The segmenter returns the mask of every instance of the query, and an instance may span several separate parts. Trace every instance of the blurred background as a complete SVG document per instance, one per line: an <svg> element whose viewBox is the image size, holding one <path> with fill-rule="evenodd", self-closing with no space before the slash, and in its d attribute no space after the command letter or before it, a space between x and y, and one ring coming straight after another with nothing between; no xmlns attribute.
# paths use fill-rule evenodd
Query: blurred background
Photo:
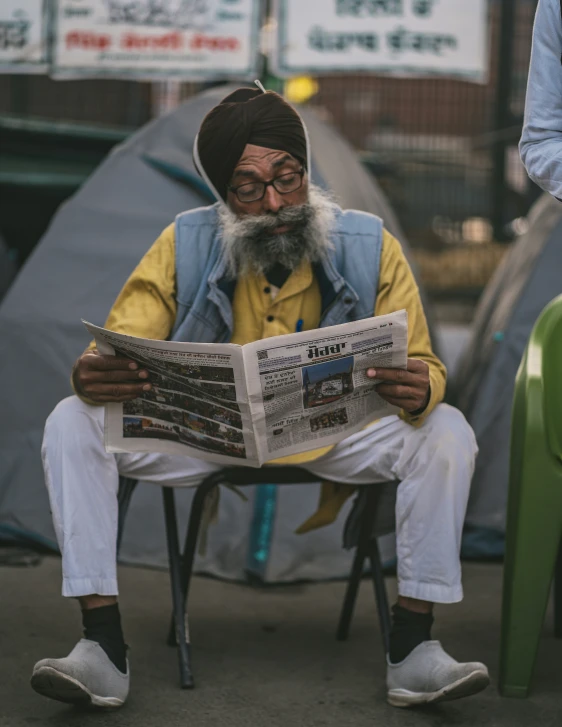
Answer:
<svg viewBox="0 0 562 727"><path fill-rule="evenodd" d="M375 176L394 209L414 253L429 297L438 304L437 315L469 320L478 298L509 244L525 225L524 218L538 194L521 166L516 146L521 130L535 0L491 0L489 7L489 67L485 83L438 77L402 78L371 73L310 76L297 82L269 78L269 87L284 91L291 100L300 101L336 127L356 151L363 165ZM136 129L207 87L209 82L151 81L104 79L54 80L45 75L5 74L0 76L0 232L15 266L20 268L37 243L61 202L73 194L114 145L123 141ZM31 204L33 215L22 214Z"/></svg>
<svg viewBox="0 0 562 727"><path fill-rule="evenodd" d="M0 668L7 697L0 697L1 712L26 715L25 723L71 724L27 698L29 666L35 658L58 652L69 637L70 606L60 606L58 595L60 563L37 553L57 553L40 453L45 420L59 401L71 393L69 372L90 339L81 318L102 326L114 299L145 251L179 212L214 202L192 163L192 145L203 116L236 85L253 85L254 78L298 106L312 139L312 180L332 191L343 206L378 214L400 240L416 274L436 351L449 369L447 400L461 410L474 430L479 448L461 547L467 601L439 622L456 655L485 660L495 671L500 630L501 567L497 562L507 557L505 602L519 618L504 619L504 642L513 637L511 696L526 695L560 537L560 337L553 324L540 323L542 310L562 292L562 205L528 180L519 155L536 0L0 0ZM188 708L196 724L372 724L372 619L370 596L358 603L355 672L325 635L341 602L344 585L328 582L349 577L362 505L360 494L343 505L336 523L296 536L295 530L317 507L320 483L243 488L247 502L230 489L222 488L218 518L195 561L195 572L253 585L290 584L286 589L244 589L207 580L189 603L203 646L196 655L210 685L220 672L219 691L204 688L199 702L173 698L173 659L166 656L162 630L170 608L165 577L150 570L121 569L136 660L140 653L147 675L137 688L137 725L179 724ZM467 711L417 713L424 724L560 725L560 643L544 638L536 699L509 707L490 690ZM168 568L166 532L159 487L139 482L129 505L121 490L121 515L128 509L120 550L120 563ZM535 324L551 332L541 345L534 336L532 388L519 368ZM193 488L175 488L180 533L185 533L193 498ZM396 566L393 524L378 539L387 576ZM559 551L555 590L556 634L562 636L562 548ZM326 581L304 607L304 582ZM291 640L284 625L295 616L298 638ZM549 435L540 417L552 405ZM519 541L515 568L514 532L531 533ZM509 471L512 435L518 457ZM544 348L543 371L536 377L537 362ZM381 724L395 724L388 712L381 713ZM562 297L546 315L559 315ZM530 445L522 445L529 419ZM510 584L517 583L518 597L509 596ZM511 418L515 393L519 416ZM26 568L24 579L11 566ZM166 698L152 698L156 687Z"/></svg>
<svg viewBox="0 0 562 727"><path fill-rule="evenodd" d="M480 448L463 545L464 557L502 557L508 482L510 417L515 375L533 325L544 306L561 291L562 212L528 178L518 155L536 0L306 0L58 0L3 0L0 10L0 300L0 338L11 355L0 361L1 375L13 384L0 394L0 405L12 413L4 421L0 475L0 532L54 544L39 455L44 420L58 401L69 393L68 370L88 341L80 317L100 324L131 270L161 231L180 211L213 201L195 172L190 154L202 116L227 93L226 84L252 84L255 77L299 106L311 134L314 172L344 205L379 214L401 241L418 277L435 347L449 369L448 401L460 407L475 431ZM326 536L307 535L310 548L331 565L317 577L345 573L348 561L339 560L341 522ZM163 540L157 547L133 551L136 562L165 563ZM298 546L293 544L295 570L267 572L269 580L300 578ZM293 517L283 519L292 544ZM302 511L301 493L292 500L295 513ZM254 505L260 523L267 506ZM237 575L244 572L243 558L233 569ZM212 552L203 569L216 567ZM215 552L222 552L219 532Z"/></svg>

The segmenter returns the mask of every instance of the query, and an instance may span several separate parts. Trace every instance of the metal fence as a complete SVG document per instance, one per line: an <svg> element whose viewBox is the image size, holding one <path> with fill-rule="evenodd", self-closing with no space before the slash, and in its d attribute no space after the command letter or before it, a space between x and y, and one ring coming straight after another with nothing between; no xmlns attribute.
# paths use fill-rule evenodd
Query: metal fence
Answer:
<svg viewBox="0 0 562 727"><path fill-rule="evenodd" d="M405 79L370 75L321 78L317 95L308 104L334 123L377 177L396 210L412 246L431 249L474 237L481 240L509 238L509 221L526 214L535 193L520 164L516 146L520 134L531 41L532 23L537 0L490 0L491 61L488 82L483 84L441 79ZM115 126L138 127L153 115L157 85L119 81L53 81L44 77L0 76L0 113ZM182 97L192 95L200 88L194 84L183 84Z"/></svg>
<svg viewBox="0 0 562 727"><path fill-rule="evenodd" d="M533 192L518 158L517 143L520 136L536 0L497 0L490 4L490 69L488 82L481 85L467 82L441 79L404 79L367 76L321 78L319 94L310 102L328 116L361 154L388 194L413 245L426 247L466 239L468 220L479 217L481 224L468 226L477 235L503 240L509 237L509 222L527 213Z"/></svg>

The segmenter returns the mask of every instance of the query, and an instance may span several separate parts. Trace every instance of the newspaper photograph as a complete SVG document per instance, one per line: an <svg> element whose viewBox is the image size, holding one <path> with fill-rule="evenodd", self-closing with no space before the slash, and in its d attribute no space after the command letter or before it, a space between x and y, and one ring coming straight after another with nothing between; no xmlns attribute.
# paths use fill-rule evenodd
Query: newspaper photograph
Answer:
<svg viewBox="0 0 562 727"><path fill-rule="evenodd" d="M99 353L127 357L149 372L151 388L132 401L106 404L105 443L108 452L154 451L188 455L211 461L258 467L273 459L337 443L376 419L399 411L379 396L374 388L379 381L367 378L366 369L381 367L407 368L407 312L399 311L392 314L304 332L273 337L242 346L234 344L206 344L149 340L115 333L85 322L85 326L95 338Z"/></svg>
<svg viewBox="0 0 562 727"><path fill-rule="evenodd" d="M107 404L105 422L105 444L107 451L117 452L157 451L173 454L184 454L216 462L259 466L252 423L248 405L241 347L233 344L190 344L142 339L115 333L83 322L96 340L98 350L102 353L119 355L131 359L148 372L152 388L132 401Z"/></svg>
<svg viewBox="0 0 562 727"><path fill-rule="evenodd" d="M243 347L250 401L260 459L266 461L292 454L334 444L379 418L400 411L380 398L375 388L379 380L367 378L366 369L380 367L407 368L407 312L400 311L392 314L291 335L265 339Z"/></svg>

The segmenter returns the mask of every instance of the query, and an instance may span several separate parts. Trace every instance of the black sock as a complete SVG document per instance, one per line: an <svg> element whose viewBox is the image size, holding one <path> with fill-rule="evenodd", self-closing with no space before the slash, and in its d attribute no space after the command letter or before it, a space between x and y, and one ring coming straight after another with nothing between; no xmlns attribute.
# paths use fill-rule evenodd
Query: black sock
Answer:
<svg viewBox="0 0 562 727"><path fill-rule="evenodd" d="M392 606L393 621L390 634L389 657L391 663L395 664L404 660L416 646L423 642L431 639L431 629L433 622L433 615L430 613L426 614L414 612L397 605Z"/></svg>
<svg viewBox="0 0 562 727"><path fill-rule="evenodd" d="M126 653L127 647L124 640L118 603L92 609L82 610L82 616L85 638L99 643L109 658L119 671L125 674L127 670L126 659Z"/></svg>

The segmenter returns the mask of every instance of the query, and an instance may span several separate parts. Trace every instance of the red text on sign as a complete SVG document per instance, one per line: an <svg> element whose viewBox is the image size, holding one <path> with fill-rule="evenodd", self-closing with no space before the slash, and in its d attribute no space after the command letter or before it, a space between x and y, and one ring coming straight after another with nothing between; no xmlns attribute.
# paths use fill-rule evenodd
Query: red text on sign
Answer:
<svg viewBox="0 0 562 727"><path fill-rule="evenodd" d="M112 41L111 36L84 31L74 31L67 34L65 39L66 43L66 46L69 50L78 48L81 49L104 50L110 47Z"/></svg>

